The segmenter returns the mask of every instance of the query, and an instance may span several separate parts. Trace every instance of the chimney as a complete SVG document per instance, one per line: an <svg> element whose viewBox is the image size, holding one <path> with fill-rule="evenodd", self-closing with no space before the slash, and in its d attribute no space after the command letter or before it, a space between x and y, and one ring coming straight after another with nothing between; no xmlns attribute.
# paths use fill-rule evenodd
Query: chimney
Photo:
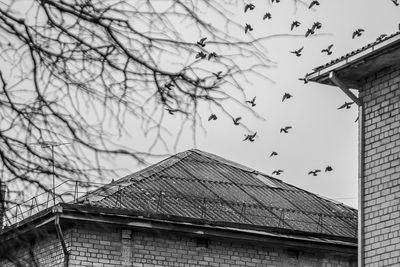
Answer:
<svg viewBox="0 0 400 267"><path fill-rule="evenodd" d="M3 229L3 225L5 213L5 207L6 189L6 184L0 180L0 230Z"/></svg>

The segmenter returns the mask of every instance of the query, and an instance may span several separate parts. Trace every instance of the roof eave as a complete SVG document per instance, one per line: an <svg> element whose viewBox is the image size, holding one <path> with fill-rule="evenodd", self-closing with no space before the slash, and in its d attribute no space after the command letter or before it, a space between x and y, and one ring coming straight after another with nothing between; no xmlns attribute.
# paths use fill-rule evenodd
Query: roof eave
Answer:
<svg viewBox="0 0 400 267"><path fill-rule="evenodd" d="M328 85L336 85L329 79L329 74L332 72L336 73L347 87L355 89L360 89L361 85L360 80L360 76L352 75L355 71L359 72L363 72L362 70L363 64L372 59L391 51L400 46L400 34L396 34L396 35L381 42L372 45L348 57L346 57L328 66L318 69L313 72L306 75L306 80ZM383 65L374 64L371 69L371 65L365 74L366 75L372 72L376 72L380 70L382 66L386 67L388 65L382 64ZM341 77L343 73L346 73L347 78ZM351 78L354 76L356 79Z"/></svg>
<svg viewBox="0 0 400 267"><path fill-rule="evenodd" d="M130 228L139 228L143 230L171 231L180 232L199 237L214 237L232 240L250 241L265 244L269 243L284 246L303 246L312 249L317 249L341 253L351 255L355 253L357 246L357 240L342 240L323 235L319 236L298 235L292 235L287 233L271 232L258 228L251 229L244 228L239 224L229 224L225 226L217 224L212 224L198 220L190 221L176 220L176 218L170 218L147 216L128 211L106 208L63 203L48 209L46 211L36 215L34 219L29 219L20 224L16 224L0 232L0 240L6 245L7 241L12 241L18 236L50 224L53 220L56 212L61 219L76 223L93 223L118 225Z"/></svg>

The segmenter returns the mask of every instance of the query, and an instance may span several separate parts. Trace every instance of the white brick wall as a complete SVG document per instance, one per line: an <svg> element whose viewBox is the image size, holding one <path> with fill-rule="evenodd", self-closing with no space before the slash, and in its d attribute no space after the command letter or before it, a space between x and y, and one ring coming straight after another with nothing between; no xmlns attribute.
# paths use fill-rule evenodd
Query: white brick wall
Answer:
<svg viewBox="0 0 400 267"><path fill-rule="evenodd" d="M400 266L400 150L400 71L398 67L384 70L368 78L359 95L364 102L365 114L364 128L365 132L364 183L364 209L365 219L364 223L365 243L364 254L365 266Z"/></svg>

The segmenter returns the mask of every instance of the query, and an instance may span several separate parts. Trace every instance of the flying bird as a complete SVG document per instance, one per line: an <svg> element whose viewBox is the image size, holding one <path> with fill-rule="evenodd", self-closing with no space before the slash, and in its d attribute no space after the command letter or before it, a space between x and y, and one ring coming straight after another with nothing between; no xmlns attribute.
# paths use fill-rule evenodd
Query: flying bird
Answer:
<svg viewBox="0 0 400 267"><path fill-rule="evenodd" d="M206 45L205 42L207 38L208 37L203 37L205 38L201 38L197 43L199 46L204 47Z"/></svg>
<svg viewBox="0 0 400 267"><path fill-rule="evenodd" d="M245 5L244 12L247 12L249 10L253 10L255 7L255 5L251 3L249 3Z"/></svg>
<svg viewBox="0 0 400 267"><path fill-rule="evenodd" d="M238 117L236 118L232 118L234 125L239 125L240 123L240 119L241 121L242 117Z"/></svg>
<svg viewBox="0 0 400 267"><path fill-rule="evenodd" d="M282 171L284 170L279 170L281 169L277 170L274 170L272 173L272 175L277 174L275 175L279 175L284 172Z"/></svg>
<svg viewBox="0 0 400 267"><path fill-rule="evenodd" d="M304 46L300 48L300 49L289 52L294 54L298 57L300 57L303 49L304 49Z"/></svg>
<svg viewBox="0 0 400 267"><path fill-rule="evenodd" d="M218 71L217 73L212 73L217 79L218 80L222 79L221 75L222 73L222 71Z"/></svg>
<svg viewBox="0 0 400 267"><path fill-rule="evenodd" d="M331 48L332 50L333 44L330 44L326 49L322 49L321 52L322 53L327 53L327 55L331 55L332 53Z"/></svg>
<svg viewBox="0 0 400 267"><path fill-rule="evenodd" d="M399 6L399 4L398 0L392 0L393 3L397 6Z"/></svg>
<svg viewBox="0 0 400 267"><path fill-rule="evenodd" d="M264 14L263 19L263 20L267 19L271 19L272 17L271 13L268 12Z"/></svg>
<svg viewBox="0 0 400 267"><path fill-rule="evenodd" d="M171 90L174 86L175 85L171 82L169 82L165 84L164 87L169 90Z"/></svg>
<svg viewBox="0 0 400 267"><path fill-rule="evenodd" d="M174 115L175 112L180 111L177 109L173 109L167 108L169 109L166 109L170 115Z"/></svg>
<svg viewBox="0 0 400 267"><path fill-rule="evenodd" d="M255 134L245 134L245 139L242 141L250 140L248 141L253 142L255 141L255 137L257 134L257 132L253 133Z"/></svg>
<svg viewBox="0 0 400 267"><path fill-rule="evenodd" d="M307 29L305 36L306 37L307 37L314 34L315 32L313 28L309 29Z"/></svg>
<svg viewBox="0 0 400 267"><path fill-rule="evenodd" d="M256 101L256 95L251 101L249 100L245 101L250 104L251 104L252 107L256 106L255 99Z"/></svg>
<svg viewBox="0 0 400 267"><path fill-rule="evenodd" d="M216 114L211 114L208 119L208 121L215 120L217 120L217 118Z"/></svg>
<svg viewBox="0 0 400 267"><path fill-rule="evenodd" d="M293 128L290 126L285 126L285 127L280 129L280 133L285 132L283 133L288 133L288 130Z"/></svg>
<svg viewBox="0 0 400 267"><path fill-rule="evenodd" d="M314 1L311 2L309 6L309 10L310 9L314 6L319 6L320 5L319 1L314 0Z"/></svg>
<svg viewBox="0 0 400 267"><path fill-rule="evenodd" d="M246 34L248 33L246 32L253 31L253 29L251 25L246 23L245 26L245 34Z"/></svg>
<svg viewBox="0 0 400 267"><path fill-rule="evenodd" d="M215 52L211 52L208 56L208 60L210 60L212 57L217 58L217 54Z"/></svg>
<svg viewBox="0 0 400 267"><path fill-rule="evenodd" d="M279 1L281 0L272 0L272 3L276 2L277 3L281 2Z"/></svg>
<svg viewBox="0 0 400 267"><path fill-rule="evenodd" d="M334 170L333 169L331 166L327 166L325 169L325 172L329 172Z"/></svg>
<svg viewBox="0 0 400 267"><path fill-rule="evenodd" d="M321 170L317 169L318 170L311 171L307 174L310 175L312 174L313 176L317 176L320 171L321 173Z"/></svg>
<svg viewBox="0 0 400 267"><path fill-rule="evenodd" d="M207 57L207 55L203 52L201 51L197 53L195 58L198 59L199 58L203 59Z"/></svg>
<svg viewBox="0 0 400 267"><path fill-rule="evenodd" d="M353 106L354 102L345 102L344 104L337 108L340 109L344 109L342 108L348 109L352 108L351 107L352 104Z"/></svg>
<svg viewBox="0 0 400 267"><path fill-rule="evenodd" d="M360 29L355 30L352 35L352 39L354 39L356 37L360 37L365 30L360 28Z"/></svg>
<svg viewBox="0 0 400 267"><path fill-rule="evenodd" d="M276 156L279 154L277 152L273 151L270 155L270 157Z"/></svg>
<svg viewBox="0 0 400 267"><path fill-rule="evenodd" d="M321 29L322 25L320 22L314 22L312 26L313 31L314 30L317 29Z"/></svg>
<svg viewBox="0 0 400 267"><path fill-rule="evenodd" d="M291 31L295 28L299 27L301 24L299 21L293 21L291 25Z"/></svg>
<svg viewBox="0 0 400 267"><path fill-rule="evenodd" d="M285 93L282 98L282 102L283 102L287 99L289 99L293 96L291 94L287 93Z"/></svg>

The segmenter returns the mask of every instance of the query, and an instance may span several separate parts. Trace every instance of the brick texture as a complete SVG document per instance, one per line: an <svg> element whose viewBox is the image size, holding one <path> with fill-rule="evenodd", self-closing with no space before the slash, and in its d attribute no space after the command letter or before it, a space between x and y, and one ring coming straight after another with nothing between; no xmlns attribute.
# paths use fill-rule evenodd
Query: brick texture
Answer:
<svg viewBox="0 0 400 267"><path fill-rule="evenodd" d="M365 215L364 226L364 256L365 266L399 266L400 258L400 142L400 67L393 67L379 72L368 78L359 94L364 103L365 116L364 127L365 154L364 159L364 199L363 210Z"/></svg>
<svg viewBox="0 0 400 267"><path fill-rule="evenodd" d="M302 251L299 247L296 251L282 248L276 248L233 242L197 239L192 237L182 236L176 233L148 233L123 229L82 228L82 226L65 231L65 238L70 254L69 266L97 266L101 267L122 266L134 266L138 267L157 266L214 266L218 267L269 266L283 267L290 266L325 267L356 267L356 261L315 251L313 253ZM40 266L62 266L63 254L57 237L53 236L39 242L35 247L36 257ZM23 247L15 255L25 255L28 248ZM0 266L16 266L10 262L0 261ZM23 266L30 266L28 260L23 262Z"/></svg>

